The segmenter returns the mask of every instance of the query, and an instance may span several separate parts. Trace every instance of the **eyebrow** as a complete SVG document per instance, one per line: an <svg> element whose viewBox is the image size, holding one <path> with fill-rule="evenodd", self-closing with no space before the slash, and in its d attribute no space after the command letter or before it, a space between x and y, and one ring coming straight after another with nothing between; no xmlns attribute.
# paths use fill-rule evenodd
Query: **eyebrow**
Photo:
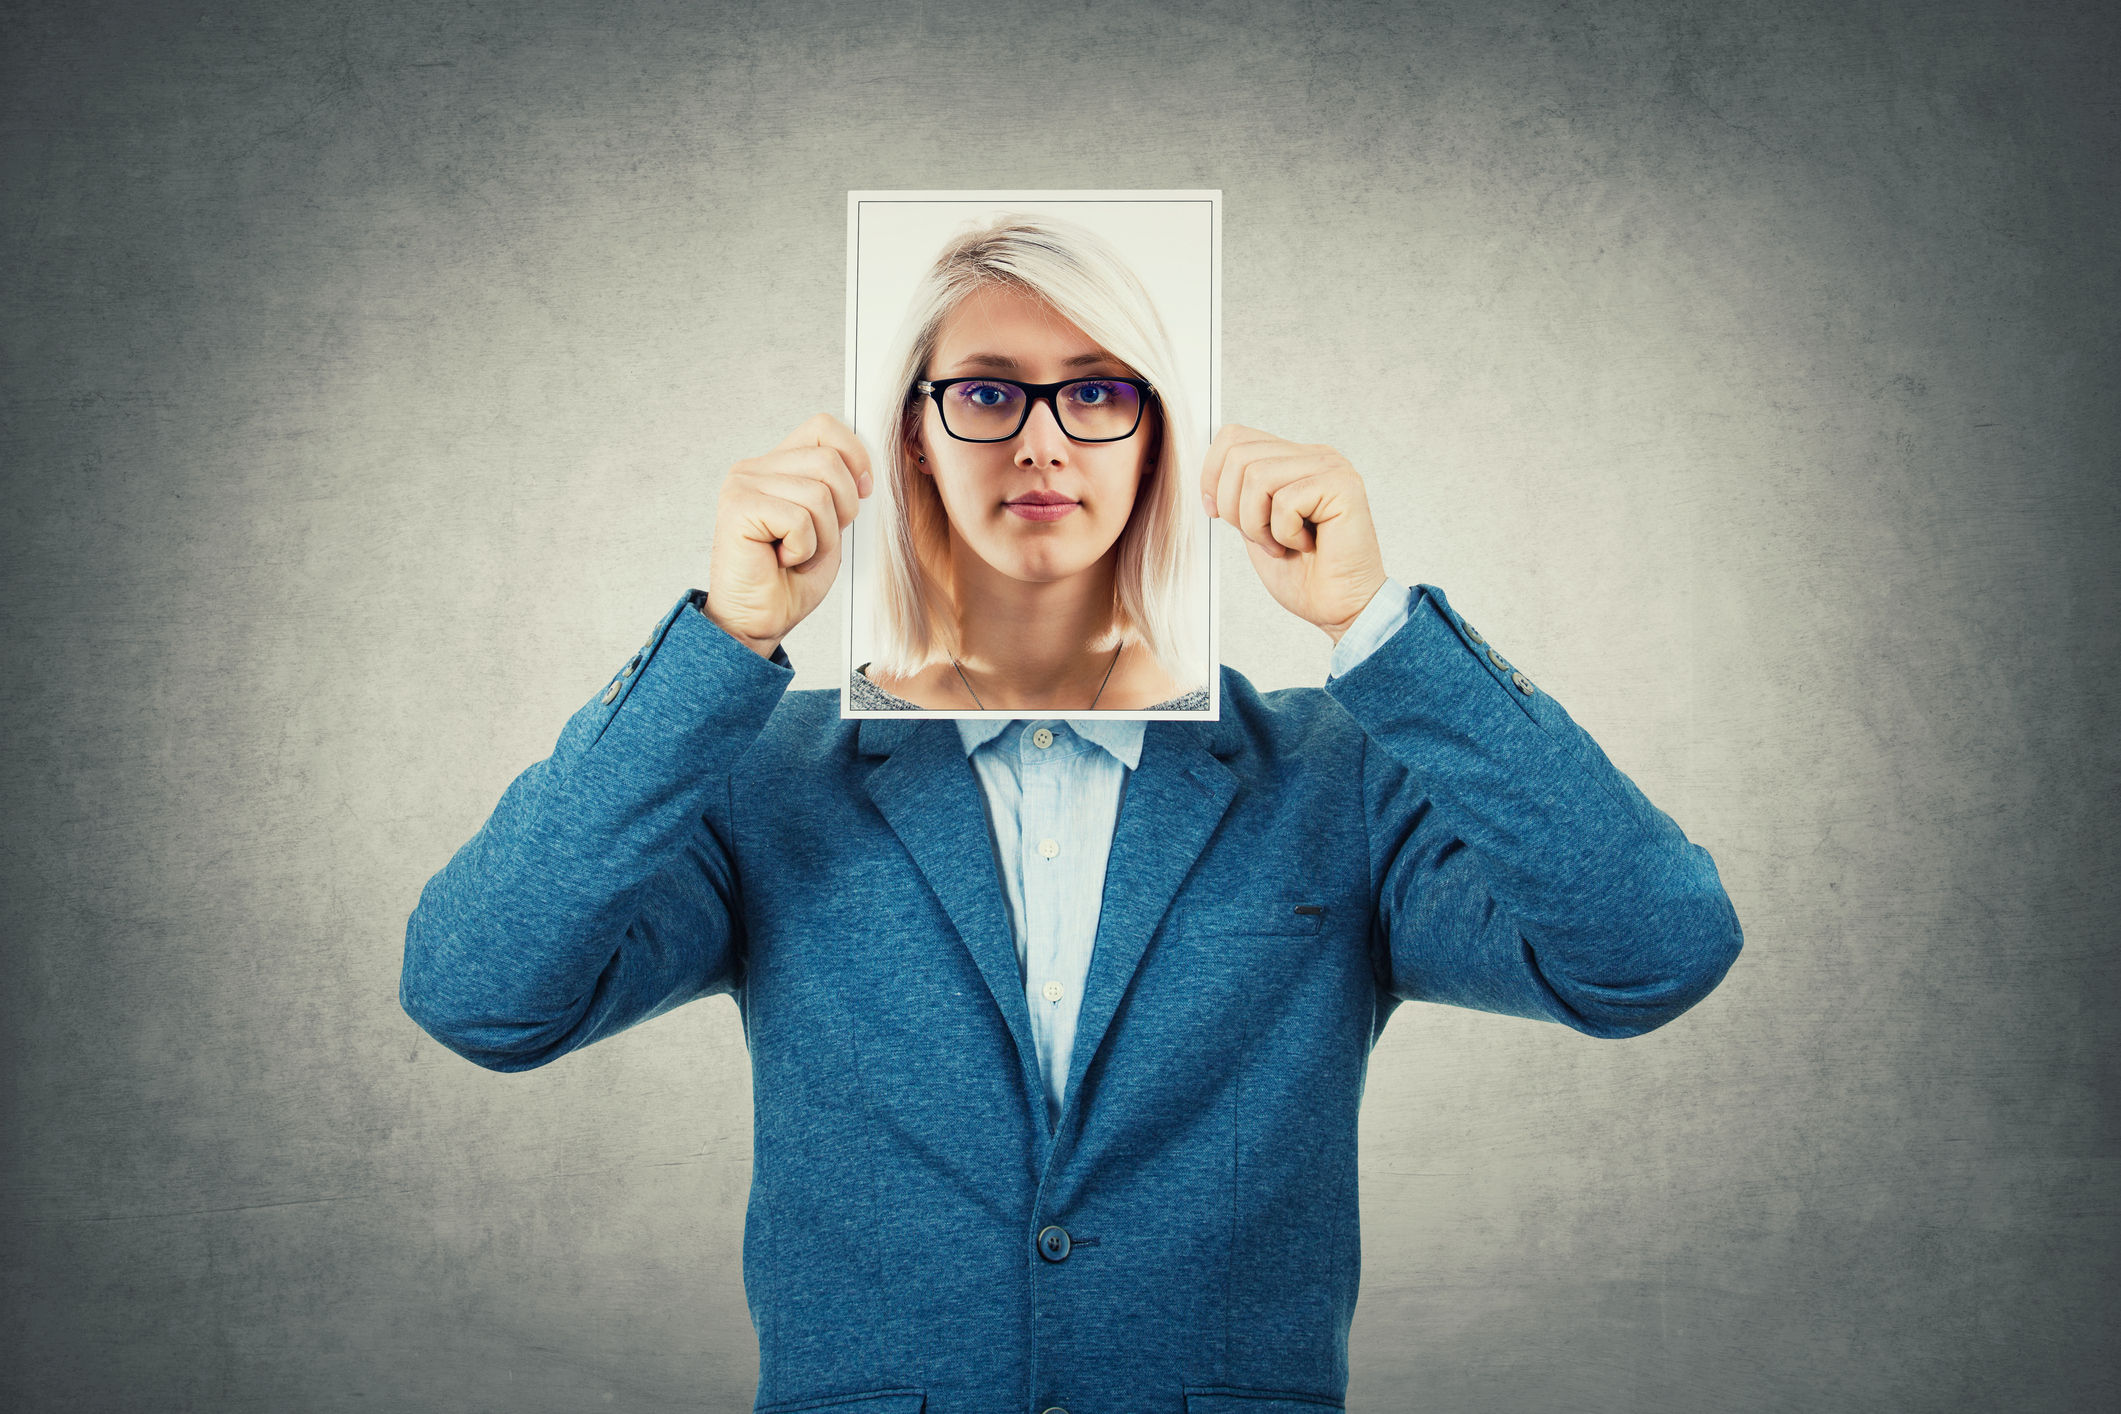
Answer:
<svg viewBox="0 0 2121 1414"><path fill-rule="evenodd" d="M1006 354L974 353L954 361L957 367L979 367L1005 371L1015 371L1023 367L1019 360ZM1101 351L1073 356L1062 361L1061 367L1071 369L1106 364L1125 367L1124 362L1107 353Z"/></svg>

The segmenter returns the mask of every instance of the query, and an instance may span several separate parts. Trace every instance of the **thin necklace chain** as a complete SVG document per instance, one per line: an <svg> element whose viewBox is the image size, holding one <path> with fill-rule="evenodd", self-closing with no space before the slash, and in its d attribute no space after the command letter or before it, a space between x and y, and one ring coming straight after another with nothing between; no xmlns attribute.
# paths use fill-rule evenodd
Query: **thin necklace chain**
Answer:
<svg viewBox="0 0 2121 1414"><path fill-rule="evenodd" d="M1100 699L1125 645L1124 640L1116 651L1097 692L1087 710L1095 710L1096 702ZM953 656L951 660L962 682L980 710L986 710L965 675L961 665Z"/></svg>

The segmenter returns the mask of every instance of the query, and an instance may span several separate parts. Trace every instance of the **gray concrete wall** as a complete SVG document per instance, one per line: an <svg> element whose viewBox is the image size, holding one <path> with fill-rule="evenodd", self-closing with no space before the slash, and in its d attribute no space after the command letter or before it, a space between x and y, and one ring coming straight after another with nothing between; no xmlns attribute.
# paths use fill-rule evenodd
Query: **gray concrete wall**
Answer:
<svg viewBox="0 0 2121 1414"><path fill-rule="evenodd" d="M1358 1411L2082 1410L2116 1399L2116 1252L2116 32L2101 6L1957 4L1044 5L115 5L9 6L5 22L4 804L4 1403L31 1410L742 1410L757 1366L738 1270L750 1127L747 1061L731 1003L700 1004L529 1076L487 1075L424 1039L394 1001L402 925L420 887L678 593L703 583L719 474L841 396L843 192L850 187L1221 187L1226 193L1228 415L1348 452L1368 478L1393 572L1440 585L1718 859L1749 938L1724 988L1681 1022L1634 1043L1420 1005L1402 1010L1375 1054L1363 1132L1366 1261L1349 1407ZM1321 681L1326 640L1280 612L1231 556L1224 656L1264 687ZM791 641L802 687L834 681L831 610Z"/></svg>

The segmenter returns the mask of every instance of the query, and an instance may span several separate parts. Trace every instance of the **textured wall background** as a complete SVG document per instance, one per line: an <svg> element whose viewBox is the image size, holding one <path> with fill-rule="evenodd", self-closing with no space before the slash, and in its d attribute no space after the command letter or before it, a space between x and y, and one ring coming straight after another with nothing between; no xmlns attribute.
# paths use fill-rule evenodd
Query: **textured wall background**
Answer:
<svg viewBox="0 0 2121 1414"><path fill-rule="evenodd" d="M1718 858L1750 940L1725 987L1679 1024L1632 1043L1427 1006L1403 1009L1375 1054L1364 1131L1366 1269L1350 1403L1354 1411L2081 1410L2116 1399L2116 561L2116 22L2095 4L1046 5L453 4L15 4L4 11L6 382L4 623L5 1403L30 1410L743 1410L757 1363L737 1268L750 1128L747 1060L729 1001L692 1007L533 1075L489 1076L435 1047L395 1006L402 925L421 885L704 564L720 471L841 398L843 192L850 187L1215 186L1227 192L1227 407L1237 420L1341 446L1368 475L1395 573L1440 584ZM1232 555L1224 657L1266 687L1321 681L1328 644L1276 608ZM832 611L790 641L803 687L834 684Z"/></svg>

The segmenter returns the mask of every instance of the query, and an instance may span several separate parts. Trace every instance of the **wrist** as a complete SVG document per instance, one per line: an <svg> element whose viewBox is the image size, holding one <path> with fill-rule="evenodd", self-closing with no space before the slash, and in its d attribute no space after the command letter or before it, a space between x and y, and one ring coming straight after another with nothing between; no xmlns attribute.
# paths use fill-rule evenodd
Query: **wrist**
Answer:
<svg viewBox="0 0 2121 1414"><path fill-rule="evenodd" d="M767 637L757 637L746 633L725 621L715 613L710 598L709 602L700 606L703 616L729 636L761 657L770 659L782 640L781 636Z"/></svg>
<svg viewBox="0 0 2121 1414"><path fill-rule="evenodd" d="M732 632L731 636L744 646L763 658L770 659L782 641L778 638L768 639L752 638Z"/></svg>
<svg viewBox="0 0 2121 1414"><path fill-rule="evenodd" d="M1336 646L1368 609L1378 593L1388 581L1389 576L1379 575L1366 591L1361 594L1355 608L1344 617L1335 621L1318 623L1317 627L1327 634Z"/></svg>

